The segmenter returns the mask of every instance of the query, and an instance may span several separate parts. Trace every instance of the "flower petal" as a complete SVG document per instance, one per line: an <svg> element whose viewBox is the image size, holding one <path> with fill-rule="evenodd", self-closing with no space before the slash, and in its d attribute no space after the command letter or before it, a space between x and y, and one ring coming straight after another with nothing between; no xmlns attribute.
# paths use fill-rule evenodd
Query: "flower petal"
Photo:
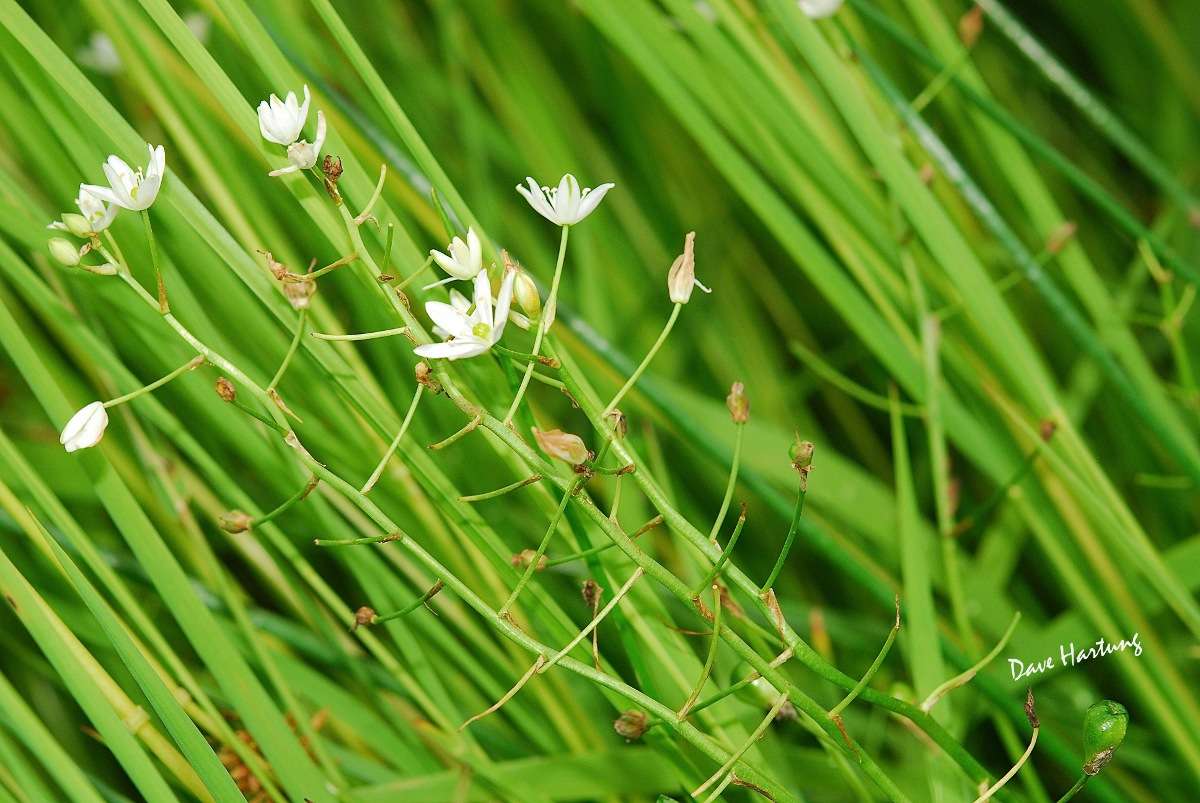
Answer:
<svg viewBox="0 0 1200 803"><path fill-rule="evenodd" d="M609 182L601 185L591 190L581 201L576 211L575 222L579 222L594 211L608 191L614 187L614 183Z"/></svg>
<svg viewBox="0 0 1200 803"><path fill-rule="evenodd" d="M449 304L436 301L426 302L425 308L427 314L434 323L453 336L460 337L471 336L471 325L465 315Z"/></svg>
<svg viewBox="0 0 1200 803"><path fill-rule="evenodd" d="M439 343L419 345L413 351L420 356L432 358L443 358L452 360L468 358L480 355L488 351L490 344L474 338L465 338Z"/></svg>

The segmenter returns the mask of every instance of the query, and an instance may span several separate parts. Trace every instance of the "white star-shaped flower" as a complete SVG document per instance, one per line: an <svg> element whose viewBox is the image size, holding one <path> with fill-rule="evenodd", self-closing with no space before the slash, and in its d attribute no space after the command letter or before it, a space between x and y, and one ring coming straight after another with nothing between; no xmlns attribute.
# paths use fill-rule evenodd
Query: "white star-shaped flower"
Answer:
<svg viewBox="0 0 1200 803"><path fill-rule="evenodd" d="M580 188L579 183L573 175L565 174L556 188L539 186L532 177L527 177L528 186L518 185L516 189L539 214L557 225L564 226L577 224L595 210L607 192L616 185L610 182L602 184L595 188Z"/></svg>
<svg viewBox="0 0 1200 803"><path fill-rule="evenodd" d="M269 100L261 101L257 109L261 135L267 140L286 147L291 145L298 140L307 118L310 101L309 89L306 84L303 88L304 100L302 104L298 103L295 92L288 92L286 99L281 101L275 94L270 95Z"/></svg>
<svg viewBox="0 0 1200 803"><path fill-rule="evenodd" d="M84 184L80 186L81 196L85 191L98 199L132 211L141 211L149 208L156 198L165 174L165 152L163 146L154 147L148 144L149 161L144 173L140 166L136 171L116 155L110 155L102 168L110 186Z"/></svg>
<svg viewBox="0 0 1200 803"><path fill-rule="evenodd" d="M315 166L326 137L326 122L322 111L318 111L316 133L314 140L311 144L306 140L301 140L294 142L287 147L287 155L290 163L282 168L270 171L269 176L278 176L302 170L308 170Z"/></svg>
<svg viewBox="0 0 1200 803"><path fill-rule="evenodd" d="M438 265L453 279L464 280L471 280L482 271L482 247L480 239L473 229L469 227L466 241L459 237L454 237L448 248L448 254L435 250L431 250L430 254Z"/></svg>
<svg viewBox="0 0 1200 803"><path fill-rule="evenodd" d="M493 306L490 281L483 270L474 277L474 308L461 309L461 303L427 302L424 308L436 327L450 339L440 343L426 344L416 347L415 353L423 357L442 358L453 360L469 358L485 353L500 339L509 317L515 271L510 270L504 275L498 298Z"/></svg>

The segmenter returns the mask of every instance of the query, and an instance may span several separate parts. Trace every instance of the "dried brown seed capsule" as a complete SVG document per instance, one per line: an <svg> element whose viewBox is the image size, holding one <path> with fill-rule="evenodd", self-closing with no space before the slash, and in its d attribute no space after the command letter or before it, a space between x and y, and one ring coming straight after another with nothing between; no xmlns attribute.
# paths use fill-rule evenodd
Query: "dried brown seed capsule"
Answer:
<svg viewBox="0 0 1200 803"><path fill-rule="evenodd" d="M511 558L511 562L514 567L521 568L527 567L532 563L535 556L537 554L535 550L527 548L518 553L514 554ZM547 556L543 555L539 558L535 571L541 571L545 569L548 562Z"/></svg>
<svg viewBox="0 0 1200 803"><path fill-rule="evenodd" d="M299 310L308 308L312 297L316 291L316 282L310 279L303 279L299 281L287 281L283 283L284 295L294 309Z"/></svg>
<svg viewBox="0 0 1200 803"><path fill-rule="evenodd" d="M219 377L215 383L215 389L218 396L223 400L227 402L233 402L237 396L236 388L230 380L225 377Z"/></svg>
<svg viewBox="0 0 1200 803"><path fill-rule="evenodd" d="M629 710L622 713L613 723L614 730L622 737L631 741L639 739L645 732L648 726L647 717L644 712L637 710Z"/></svg>
<svg viewBox="0 0 1200 803"><path fill-rule="evenodd" d="M376 611L372 608L368 606L363 606L355 611L354 620L352 627L355 631L359 626L366 626L372 624L376 616Z"/></svg>
<svg viewBox="0 0 1200 803"><path fill-rule="evenodd" d="M248 514L239 510L233 510L220 515L218 519L219 526L228 533L239 533L244 532L250 529L253 521L252 517Z"/></svg>
<svg viewBox="0 0 1200 803"><path fill-rule="evenodd" d="M592 578L585 580L582 586L582 596L585 603L593 609L597 607L602 596L604 589Z"/></svg>
<svg viewBox="0 0 1200 803"><path fill-rule="evenodd" d="M582 464L589 459L590 453L583 441L579 436L556 429L543 431L534 427L532 431L539 448L549 456L561 459L575 466Z"/></svg>
<svg viewBox="0 0 1200 803"><path fill-rule="evenodd" d="M732 384L730 392L726 398L726 404L734 423L745 423L748 421L750 406L748 399L745 394L745 389L743 383L739 381Z"/></svg>

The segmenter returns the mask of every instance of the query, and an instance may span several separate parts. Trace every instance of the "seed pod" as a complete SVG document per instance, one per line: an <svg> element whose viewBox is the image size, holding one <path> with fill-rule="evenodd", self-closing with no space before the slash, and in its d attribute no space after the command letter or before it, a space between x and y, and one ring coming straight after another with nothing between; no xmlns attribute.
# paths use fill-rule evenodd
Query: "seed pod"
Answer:
<svg viewBox="0 0 1200 803"><path fill-rule="evenodd" d="M216 381L215 388L217 395L223 400L227 402L232 402L236 399L237 393L236 388L230 380L225 377L220 377Z"/></svg>
<svg viewBox="0 0 1200 803"><path fill-rule="evenodd" d="M309 279L298 281L284 281L283 288L285 296L294 309L299 310L308 308L312 297L316 291L316 282Z"/></svg>
<svg viewBox="0 0 1200 803"><path fill-rule="evenodd" d="M582 585L581 591L584 602L590 608L596 609L603 594L604 590L594 579L588 578Z"/></svg>
<svg viewBox="0 0 1200 803"><path fill-rule="evenodd" d="M726 398L726 404L734 423L746 423L748 420L750 405L747 397L746 397L743 383L739 381L732 384L730 392Z"/></svg>
<svg viewBox="0 0 1200 803"><path fill-rule="evenodd" d="M625 739L631 741L639 739L645 732L647 728L647 717L644 712L637 710L629 710L622 713L613 723L614 730Z"/></svg>
<svg viewBox="0 0 1200 803"><path fill-rule="evenodd" d="M1097 775L1111 759L1115 751L1121 744L1125 737L1129 719L1129 714L1123 705L1109 699L1093 704L1085 713L1083 734L1084 756L1083 772L1090 776Z"/></svg>
<svg viewBox="0 0 1200 803"><path fill-rule="evenodd" d="M227 532L234 534L244 532L250 529L253 521L251 516L244 512L239 510L233 510L220 515L218 521L220 527Z"/></svg>
<svg viewBox="0 0 1200 803"><path fill-rule="evenodd" d="M355 613L352 629L357 630L359 626L364 626L372 624L376 616L376 611L372 608L368 606L361 606Z"/></svg>
<svg viewBox="0 0 1200 803"><path fill-rule="evenodd" d="M579 436L556 429L543 431L534 427L532 431L539 448L549 456L561 459L574 466L582 464L588 460L590 453L583 441Z"/></svg>
<svg viewBox="0 0 1200 803"><path fill-rule="evenodd" d="M519 568L524 568L530 565L537 554L535 550L527 548L518 553L512 555L510 561L513 566ZM543 554L538 560L535 571L541 571L545 569L548 563L548 558Z"/></svg>

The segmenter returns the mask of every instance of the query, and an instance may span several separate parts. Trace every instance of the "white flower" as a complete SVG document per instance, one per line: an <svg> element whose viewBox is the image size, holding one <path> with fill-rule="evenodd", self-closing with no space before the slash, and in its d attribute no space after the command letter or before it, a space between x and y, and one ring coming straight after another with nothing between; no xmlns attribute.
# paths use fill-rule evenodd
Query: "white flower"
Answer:
<svg viewBox="0 0 1200 803"><path fill-rule="evenodd" d="M843 4L845 0L798 0L798 4L801 11L809 17L815 19L825 18L831 16L839 10Z"/></svg>
<svg viewBox="0 0 1200 803"><path fill-rule="evenodd" d="M101 74L112 75L119 73L122 68L122 63L113 41L107 34L101 31L94 31L89 38L88 44L77 52L77 59L79 63Z"/></svg>
<svg viewBox="0 0 1200 803"><path fill-rule="evenodd" d="M479 238L472 228L468 228L466 243L459 237L454 237L448 248L449 254L431 249L430 254L440 267L454 279L465 280L473 279L482 269L482 246Z"/></svg>
<svg viewBox="0 0 1200 803"><path fill-rule="evenodd" d="M163 146L155 147L148 144L149 162L144 174L140 167L135 172L128 164L115 155L110 155L102 168L111 186L82 184L80 188L81 195L86 192L98 199L132 211L141 211L149 208L153 203L159 191L165 172L165 154Z"/></svg>
<svg viewBox="0 0 1200 803"><path fill-rule="evenodd" d="M116 204L107 204L88 190L87 185L81 184L79 190L79 196L74 200L81 214L64 213L61 220L53 222L46 228L69 231L79 237L90 237L103 231L109 226L119 210Z"/></svg>
<svg viewBox="0 0 1200 803"><path fill-rule="evenodd" d="M528 187L519 184L516 188L539 214L557 225L564 226L577 224L595 209L608 191L615 186L612 182L600 185L594 189L588 188L581 189L578 182L572 174L563 176L557 188L539 187L532 177L527 177Z"/></svg>
<svg viewBox="0 0 1200 803"><path fill-rule="evenodd" d="M75 413L63 428L60 438L60 442L68 452L95 446L101 439L108 424L109 419L105 408L102 402L96 401L87 405Z"/></svg>
<svg viewBox="0 0 1200 803"><path fill-rule="evenodd" d="M449 294L449 303L456 310L465 315L474 302L467 298L456 289L452 289ZM510 303L508 321L523 330L529 330L532 319L513 308ZM449 337L450 333L436 325L432 329L434 334L444 339ZM514 282L513 300L517 296L516 289L520 280L519 276ZM494 300L494 305L498 305L498 300Z"/></svg>
<svg viewBox="0 0 1200 803"><path fill-rule="evenodd" d="M315 166L326 137L326 122L322 111L318 111L316 134L313 144L302 139L287 146L287 154L290 164L282 168L270 171L269 176L277 176L301 170L308 170Z"/></svg>
<svg viewBox="0 0 1200 803"><path fill-rule="evenodd" d="M474 308L470 314L454 305L441 302L426 302L426 311L437 327L451 338L441 343L427 344L416 347L415 353L423 357L442 358L453 360L473 357L487 352L501 337L509 316L515 271L506 271L498 298L493 308L490 282L486 272L481 271L474 278Z"/></svg>
<svg viewBox="0 0 1200 803"><path fill-rule="evenodd" d="M298 104L295 92L288 92L286 99L282 101L273 93L268 100L261 101L257 108L261 135L267 140L286 147L297 141L306 121L310 100L309 90L306 84L303 88L304 100L303 104Z"/></svg>

